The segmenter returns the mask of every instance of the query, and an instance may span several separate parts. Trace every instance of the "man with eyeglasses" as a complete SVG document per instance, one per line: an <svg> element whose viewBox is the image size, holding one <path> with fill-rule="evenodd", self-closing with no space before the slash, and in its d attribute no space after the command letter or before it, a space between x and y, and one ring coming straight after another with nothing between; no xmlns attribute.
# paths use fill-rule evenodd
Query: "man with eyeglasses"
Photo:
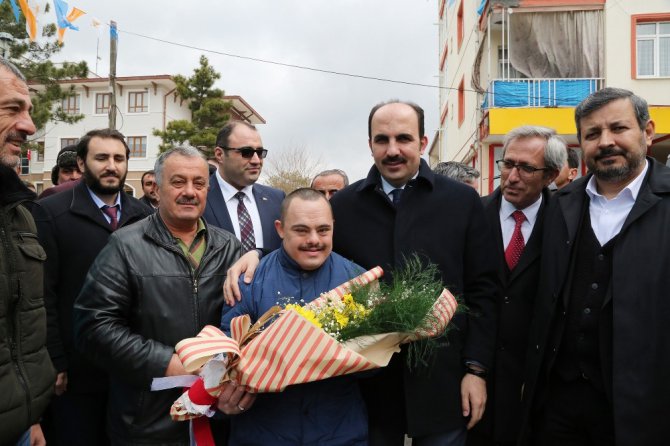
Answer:
<svg viewBox="0 0 670 446"><path fill-rule="evenodd" d="M217 135L215 158L219 169L210 177L210 187L204 217L206 222L235 234L242 244L244 252L260 248L265 254L280 247L281 240L274 228L274 222L279 219L281 204L285 196L283 191L265 186L256 183L261 173L264 159L268 151L263 148L261 137L254 125L241 121L229 121Z"/></svg>
<svg viewBox="0 0 670 446"><path fill-rule="evenodd" d="M567 156L566 145L553 129L535 126L523 126L513 130L505 136L502 159L496 162L501 174L501 185L490 195L483 199L486 215L496 238L496 254L498 265L498 274L502 288L501 298L498 303L498 331L495 363L487 383L489 398L482 422L476 426L468 437L468 446L515 445L520 426L521 408L521 392L527 343L530 321L539 274L542 226L544 213L550 197L548 186L556 177Z"/></svg>

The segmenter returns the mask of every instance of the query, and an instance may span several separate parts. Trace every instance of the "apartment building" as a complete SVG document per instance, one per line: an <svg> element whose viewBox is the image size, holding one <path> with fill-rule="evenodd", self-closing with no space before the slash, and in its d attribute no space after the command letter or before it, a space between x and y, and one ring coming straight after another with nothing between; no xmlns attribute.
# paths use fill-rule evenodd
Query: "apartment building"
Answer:
<svg viewBox="0 0 670 446"><path fill-rule="evenodd" d="M152 169L158 154L159 137L153 135L153 129L164 129L171 120L191 120L191 112L186 101L181 100L176 93L176 85L170 75L116 77L116 106L118 110L116 122L116 128L123 133L130 148L129 169L126 181L126 191L136 197L142 196L141 175L146 171ZM108 117L111 104L112 91L108 78L88 78L62 81L62 88L73 86L75 94L63 100L61 106L66 113L83 114L84 118L76 123L50 122L32 138L41 146L41 150L33 150L23 161L21 179L33 182L36 186L38 193L51 186L51 171L60 148L77 142L89 130L108 127ZM225 96L231 102L230 119L242 120L254 124L262 124L266 121L241 96ZM29 85L32 90L40 90L40 85Z"/></svg>
<svg viewBox="0 0 670 446"><path fill-rule="evenodd" d="M649 154L665 164L670 152L670 3L664 0L462 0L438 0L439 30L440 126L430 150L430 162L453 160L468 163L482 172L480 188L484 196L497 188L499 173L494 161L501 158L503 137L511 129L521 125L543 125L555 128L572 146L578 147L574 119L574 107L587 95L606 86L626 88L645 98L649 103L657 134Z"/></svg>

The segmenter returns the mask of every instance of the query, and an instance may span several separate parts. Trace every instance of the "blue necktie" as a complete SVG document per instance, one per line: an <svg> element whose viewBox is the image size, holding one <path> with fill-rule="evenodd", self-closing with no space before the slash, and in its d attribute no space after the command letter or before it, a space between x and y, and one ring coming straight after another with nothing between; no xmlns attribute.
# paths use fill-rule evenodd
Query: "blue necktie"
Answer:
<svg viewBox="0 0 670 446"><path fill-rule="evenodd" d="M398 188L391 190L391 192L393 205L397 207L400 201L403 190L404 189Z"/></svg>

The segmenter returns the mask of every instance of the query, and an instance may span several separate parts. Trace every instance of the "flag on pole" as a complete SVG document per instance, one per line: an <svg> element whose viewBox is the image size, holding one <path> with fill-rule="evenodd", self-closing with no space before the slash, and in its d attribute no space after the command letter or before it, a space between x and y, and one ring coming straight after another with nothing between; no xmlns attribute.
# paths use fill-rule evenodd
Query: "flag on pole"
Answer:
<svg viewBox="0 0 670 446"><path fill-rule="evenodd" d="M117 25L115 21L110 21L110 39L118 41L118 32Z"/></svg>
<svg viewBox="0 0 670 446"><path fill-rule="evenodd" d="M68 4L63 0L54 0L58 26L58 42L62 44L66 28L69 28L78 32L79 28L71 23L81 16L85 14L85 12L74 6L68 15L67 13L68 9Z"/></svg>
<svg viewBox="0 0 670 446"><path fill-rule="evenodd" d="M26 21L26 26L30 41L35 41L37 34L37 21L35 13L29 5L27 0L19 0L19 5L25 17Z"/></svg>

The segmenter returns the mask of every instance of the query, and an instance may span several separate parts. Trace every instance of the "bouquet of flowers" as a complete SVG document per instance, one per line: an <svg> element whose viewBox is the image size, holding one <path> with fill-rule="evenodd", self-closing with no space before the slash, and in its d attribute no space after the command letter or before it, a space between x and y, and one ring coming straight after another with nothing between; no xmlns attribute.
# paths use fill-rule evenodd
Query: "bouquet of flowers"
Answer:
<svg viewBox="0 0 670 446"><path fill-rule="evenodd" d="M396 273L392 284L379 284L378 280L384 273L379 266L322 295L305 305L290 303L275 306L252 325L248 315L236 317L231 322L231 334L227 336L215 327L207 326L194 338L186 339L177 344L176 350L186 370L192 372L200 369L200 377L173 405L170 412L173 419L179 421L214 415L210 406L215 403L224 383L232 379L253 392L280 392L290 385L311 382L386 366L394 353L399 352L401 344L410 343L410 357L414 362L423 361L427 352L424 345L414 348L414 342L421 339L428 340L444 333L458 306L456 299L436 278L436 267L423 267L417 259L412 259L405 270Z"/></svg>

